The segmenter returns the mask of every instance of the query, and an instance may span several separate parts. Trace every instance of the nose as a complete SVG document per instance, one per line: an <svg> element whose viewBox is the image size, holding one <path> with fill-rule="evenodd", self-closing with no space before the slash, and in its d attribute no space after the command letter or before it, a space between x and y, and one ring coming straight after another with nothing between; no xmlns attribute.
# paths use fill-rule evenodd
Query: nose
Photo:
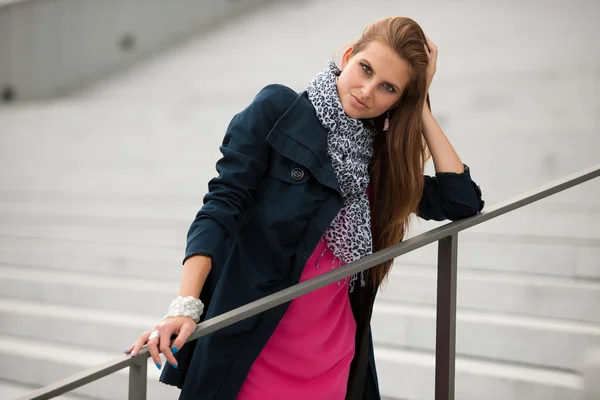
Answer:
<svg viewBox="0 0 600 400"><path fill-rule="evenodd" d="M369 82L370 83L366 83L363 87L361 93L363 97L363 101L365 99L369 99L372 95L375 88L375 86L373 83Z"/></svg>

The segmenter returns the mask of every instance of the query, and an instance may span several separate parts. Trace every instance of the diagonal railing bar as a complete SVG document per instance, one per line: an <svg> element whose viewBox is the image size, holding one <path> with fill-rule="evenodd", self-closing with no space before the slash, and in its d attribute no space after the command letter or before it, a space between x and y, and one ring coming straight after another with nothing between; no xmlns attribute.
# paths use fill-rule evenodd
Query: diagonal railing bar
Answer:
<svg viewBox="0 0 600 400"><path fill-rule="evenodd" d="M129 367L145 363L149 355L146 347L136 357L132 357L125 355L120 356L93 367L89 368L71 376L55 382L51 384L33 391L16 399L19 400L31 399L42 400L51 399L58 396L100 379L120 370Z"/></svg>
<svg viewBox="0 0 600 400"><path fill-rule="evenodd" d="M402 255L507 213L582 183L600 176L600 164L544 186L496 205L473 217L453 222L424 233L346 265L343 269L337 269L260 299L228 312L199 324L195 332L190 336L189 340L194 340L229 325L284 303L302 295L361 272L374 266Z"/></svg>
<svg viewBox="0 0 600 400"><path fill-rule="evenodd" d="M438 274L447 270L446 265L450 266L450 270L455 269L456 246L457 236L459 232L515 210L600 176L600 163L566 177L544 185L488 208L483 212L470 218L452 222L399 243L340 268L303 282L200 323L187 341L192 341L252 316L290 301L305 294L366 270L380 264L437 241L442 241L440 245L440 259L445 259L438 264ZM50 399L82 386L126 367L139 366L150 356L145 346L136 357L121 356L23 396L16 400L41 400ZM454 346L456 279L456 272L451 272L445 277L451 280L448 287L438 286L438 290L444 290L443 299L455 302L446 309L451 315L442 318L438 317L438 332L442 335L451 335L444 341L443 356L436 348L436 362L442 360L449 363L437 374L436 381L440 378L444 385L441 394L436 394L436 400L454 399ZM130 386L130 399L145 399L145 390L132 391ZM452 324L449 328L448 321Z"/></svg>

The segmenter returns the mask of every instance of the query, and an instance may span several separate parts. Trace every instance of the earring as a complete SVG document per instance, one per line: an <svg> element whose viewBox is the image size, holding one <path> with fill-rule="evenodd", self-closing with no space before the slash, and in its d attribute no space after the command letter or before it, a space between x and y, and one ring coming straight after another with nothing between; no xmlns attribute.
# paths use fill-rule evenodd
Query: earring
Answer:
<svg viewBox="0 0 600 400"><path fill-rule="evenodd" d="M387 112L386 120L385 118L384 124L383 131L388 131L389 127L389 109Z"/></svg>

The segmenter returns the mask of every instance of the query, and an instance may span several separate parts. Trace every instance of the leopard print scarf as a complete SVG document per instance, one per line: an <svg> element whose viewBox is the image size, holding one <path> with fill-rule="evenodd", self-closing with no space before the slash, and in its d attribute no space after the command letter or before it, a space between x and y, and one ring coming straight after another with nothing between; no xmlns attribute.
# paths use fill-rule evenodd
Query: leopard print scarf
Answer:
<svg viewBox="0 0 600 400"><path fill-rule="evenodd" d="M370 181L369 166L373 151L374 130L370 127L365 126L361 120L349 117L344 111L337 90L337 81L340 71L333 61L329 61L324 72L318 74L308 87L307 91L309 99L321 124L329 131L327 139L327 150L332 162L333 167L344 198L344 205L324 235L328 247L336 257L344 262L349 263L372 253L371 218L367 187ZM361 286L365 285L364 275L361 273ZM358 277L354 276L351 279L351 288Z"/></svg>

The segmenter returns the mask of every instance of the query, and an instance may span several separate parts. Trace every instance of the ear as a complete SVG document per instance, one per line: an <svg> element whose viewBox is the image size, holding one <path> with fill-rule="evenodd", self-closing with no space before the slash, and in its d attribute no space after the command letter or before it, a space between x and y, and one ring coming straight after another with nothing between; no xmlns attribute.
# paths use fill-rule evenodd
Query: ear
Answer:
<svg viewBox="0 0 600 400"><path fill-rule="evenodd" d="M352 52L354 51L354 46L349 46L344 52L341 59L341 68L342 70L345 69L345 68L352 56Z"/></svg>

